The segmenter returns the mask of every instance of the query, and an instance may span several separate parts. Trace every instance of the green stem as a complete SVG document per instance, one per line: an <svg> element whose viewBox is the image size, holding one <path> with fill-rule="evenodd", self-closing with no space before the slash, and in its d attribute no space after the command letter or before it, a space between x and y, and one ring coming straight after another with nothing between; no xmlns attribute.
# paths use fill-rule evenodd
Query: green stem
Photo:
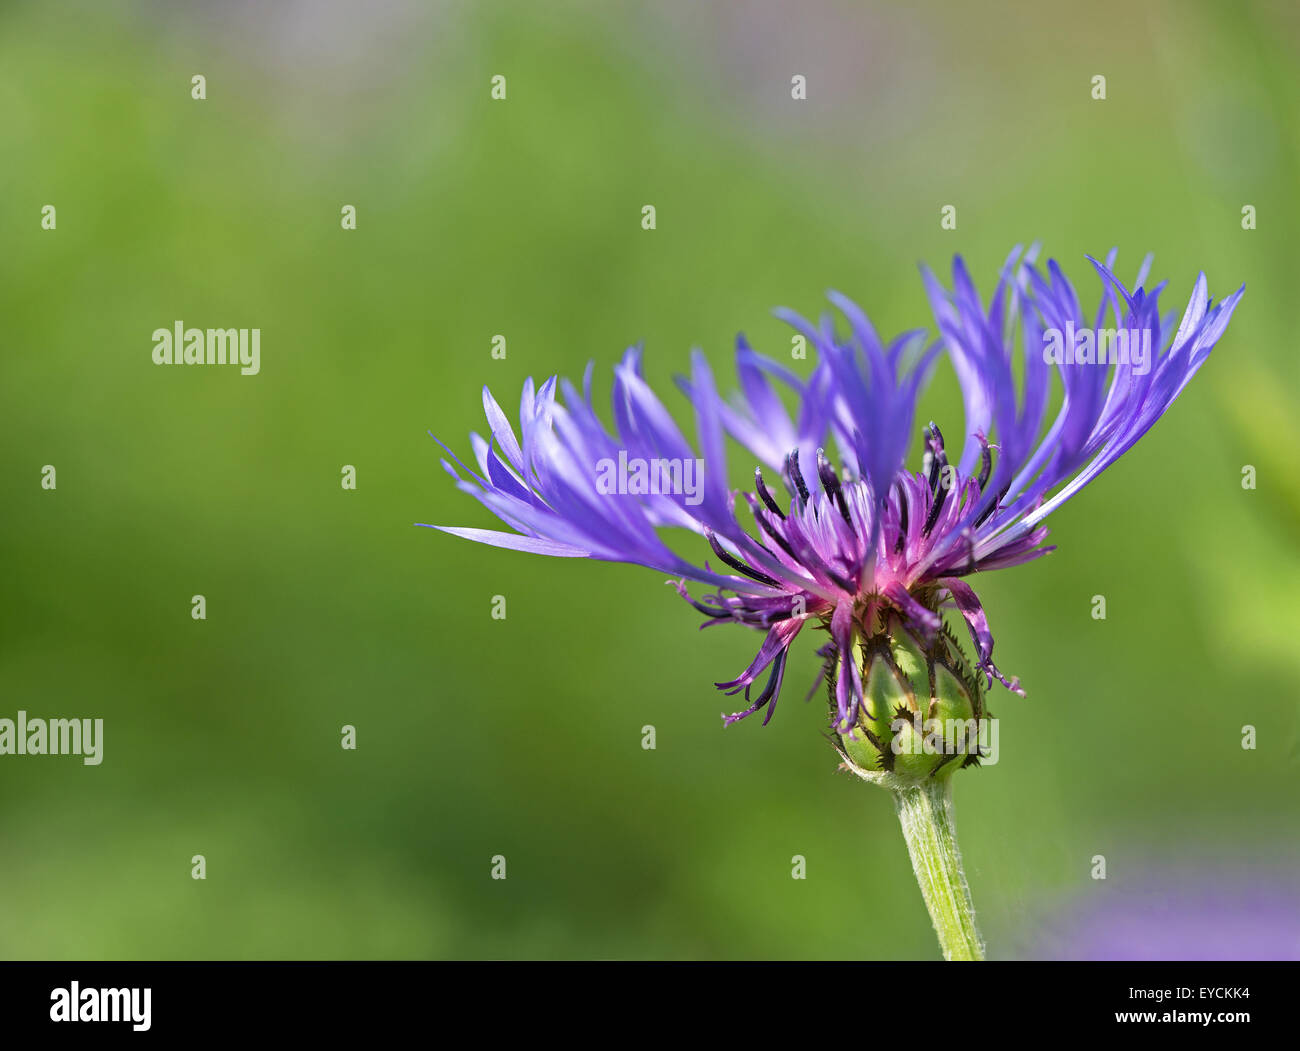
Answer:
<svg viewBox="0 0 1300 1051"><path fill-rule="evenodd" d="M983 960L984 947L975 923L974 909L962 864L954 826L950 777L939 781L928 780L918 785L893 788L895 803L915 874L946 960Z"/></svg>

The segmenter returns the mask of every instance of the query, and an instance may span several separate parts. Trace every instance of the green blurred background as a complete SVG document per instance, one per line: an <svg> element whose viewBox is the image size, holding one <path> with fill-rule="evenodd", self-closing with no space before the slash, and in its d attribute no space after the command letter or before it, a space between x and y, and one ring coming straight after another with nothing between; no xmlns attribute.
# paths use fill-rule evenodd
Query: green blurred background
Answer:
<svg viewBox="0 0 1300 1051"><path fill-rule="evenodd" d="M1215 297L1249 286L1226 338L1167 418L1130 454L1052 520L1055 555L980 582L1003 668L1023 678L1029 698L994 692L1002 761L956 778L959 829L992 957L1039 955L1064 910L1103 909L1154 871L1204 879L1230 858L1241 902L1266 882L1296 885L1300 759L1300 503L1296 299L1300 147L1300 9L1289 3L788 3L7 3L0 7L0 417L1 715L103 717L105 761L0 756L0 955L9 958L585 957L932 958L938 955L887 795L836 772L821 700L799 703L818 663L801 638L775 720L722 729L714 683L744 668L759 638L741 631L696 632L697 617L650 571L501 552L414 527L413 523L493 524L444 474L428 428L466 454L486 382L510 410L524 379L596 367L599 386L627 344L645 341L648 374L687 423L671 379L700 345L729 387L734 333L787 358L790 338L770 308L820 312L829 287L851 294L891 333L930 320L915 266L964 254L985 290L1011 245L1041 239L1091 302L1099 289L1082 256L1118 246L1126 280L1149 250L1179 309L1202 267ZM262 373L153 366L151 331L174 323L262 329ZM962 428L952 373L938 373L921 408L951 432ZM790 99L792 75L808 77L807 101ZM507 100L489 99L492 75L507 76ZM742 452L731 463L740 486L754 466ZM191 595L207 597L207 621L190 618ZM1257 466L1258 490L1242 490L1242 464ZM357 491L340 488L342 465L357 466ZM944 204L957 206L958 229L939 228ZM1108 619L1091 619L1092 595L1107 596ZM657 230L641 230L642 205L656 205ZM40 229L43 205L57 206L57 230ZM190 879L192 855L206 856L207 880ZM357 207L358 229L339 228L344 204ZM357 750L340 748L342 725L357 727ZM57 467L58 490L40 488L44 464ZM1257 727L1258 749L1241 749L1242 725Z"/></svg>

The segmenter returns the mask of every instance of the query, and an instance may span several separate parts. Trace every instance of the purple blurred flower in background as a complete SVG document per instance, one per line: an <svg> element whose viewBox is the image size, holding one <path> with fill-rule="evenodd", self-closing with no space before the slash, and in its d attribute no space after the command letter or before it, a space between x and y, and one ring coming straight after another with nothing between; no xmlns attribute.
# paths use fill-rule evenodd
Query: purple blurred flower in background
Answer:
<svg viewBox="0 0 1300 1051"><path fill-rule="evenodd" d="M821 650L833 688L836 730L843 734L858 722L865 695L857 645L896 624L926 643L939 635L943 611L955 610L970 632L983 678L1020 691L992 662L993 640L980 600L967 581L974 573L1017 565L1046 554L1044 519L1131 447L1171 405L1222 336L1244 289L1213 305L1202 273L1177 325L1157 307L1163 284L1146 290L1149 256L1130 291L1113 273L1114 254L1093 263L1103 290L1096 313L1086 315L1073 288L1054 261L1040 271L1034 250L1009 256L989 303L983 303L959 256L953 264L951 289L923 272L941 338L927 347L923 330L884 341L854 302L831 293L848 332L827 315L816 325L788 311L778 312L816 348L819 359L806 381L737 340L738 395L724 401L702 353L694 352L690 376L678 380L695 410L699 456L643 378L640 349L630 349L614 372L612 433L594 411L590 365L580 394L568 381L525 382L518 435L489 391L483 392L490 437L470 436L477 469L442 461L458 483L515 532L434 526L482 543L550 555L640 564L678 579L679 592L713 623L738 623L765 633L757 656L742 674L718 686L750 702L727 723L777 704L791 643L806 625L826 629L831 641ZM917 396L938 355L947 352L962 388L965 415L960 454L953 459L936 424L925 426L920 470L905 465ZM723 440L728 433L758 461L753 490L739 502L728 484ZM669 549L658 531L679 526L700 535L718 561L687 561ZM1105 332L1126 334L1132 353L1104 358ZM1049 422L1053 371L1063 385L1060 408ZM1065 360L1043 352L1062 333L1069 333ZM625 485L604 485L616 463ZM791 393L798 410L788 413L779 388ZM714 590L690 596L687 580ZM769 485L764 468L780 476L781 486Z"/></svg>
<svg viewBox="0 0 1300 1051"><path fill-rule="evenodd" d="M1027 955L1032 958L1084 960L1300 960L1300 895L1293 872L1273 869L1233 870L1200 862L1175 868L1148 871L1129 886L1108 881L1095 885L1095 893L1070 905L1052 907L1035 927L1035 940Z"/></svg>

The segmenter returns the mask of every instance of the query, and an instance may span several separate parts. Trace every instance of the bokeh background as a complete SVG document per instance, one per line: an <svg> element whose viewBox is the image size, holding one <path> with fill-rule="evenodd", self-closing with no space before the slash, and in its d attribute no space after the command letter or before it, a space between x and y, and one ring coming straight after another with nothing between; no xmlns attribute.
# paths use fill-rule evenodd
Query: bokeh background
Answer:
<svg viewBox="0 0 1300 1051"><path fill-rule="evenodd" d="M816 670L811 644L797 648L780 713L723 730L713 685L749 662L757 636L709 631L653 572L480 548L413 523L492 524L444 475L430 429L465 453L486 382L509 407L526 376L575 375L594 358L600 385L627 344L645 341L648 375L689 423L671 380L699 345L728 384L736 331L777 357L790 351L776 305L817 314L830 287L852 295L889 333L929 322L916 264L965 256L985 290L1012 245L1040 239L1090 300L1099 290L1082 256L1117 246L1126 278L1149 250L1180 308L1202 267L1215 297L1249 286L1226 338L1172 411L1139 446L1052 520L1055 555L980 582L1004 668L1023 678L1028 699L994 692L1002 761L956 778L957 819L991 956L1300 956L1300 657L1296 189L1300 182L1300 10L1290 3L774 3L60 2L0 4L0 489L0 716L105 718L105 761L0 756L0 956L8 958L935 958L937 951L887 795L836 772L821 699L799 703ZM174 323L262 329L262 373L153 366L151 331ZM952 373L938 372L921 408L951 432L962 427ZM492 75L507 76L507 100L489 99ZM792 75L807 76L807 101L790 99ZM342 205L357 207L358 230L340 229ZM357 466L357 491L340 488L342 465ZM207 597L207 621L191 619L191 595ZM642 205L656 205L657 230L641 230ZM40 488L44 464L57 466L58 490ZM57 206L57 230L40 229L43 205ZM944 204L957 206L958 229L940 229ZM206 856L207 880L190 879L192 855ZM1107 596L1108 619L1092 620L1092 595ZM340 748L342 725L357 727L357 750ZM192 75L207 77L207 100L191 99ZM737 486L754 465L735 456Z"/></svg>

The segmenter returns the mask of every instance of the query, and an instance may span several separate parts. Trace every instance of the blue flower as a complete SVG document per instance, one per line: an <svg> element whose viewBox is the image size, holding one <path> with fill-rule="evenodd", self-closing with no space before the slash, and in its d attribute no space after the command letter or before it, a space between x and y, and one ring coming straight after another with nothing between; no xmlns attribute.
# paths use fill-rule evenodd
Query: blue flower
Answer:
<svg viewBox="0 0 1300 1051"><path fill-rule="evenodd" d="M1163 283L1147 291L1148 256L1131 291L1113 274L1114 252L1103 263L1089 257L1103 288L1098 309L1089 317L1055 260L1041 271L1035 249L1013 251L986 306L959 256L953 263L951 289L923 270L939 338L927 345L924 329L884 342L860 308L837 292L829 295L847 332L828 314L817 325L789 311L777 312L815 347L818 359L806 381L737 339L738 394L720 398L709 365L698 350L680 386L694 408L697 441L692 446L643 376L640 348L629 349L614 370L611 431L594 411L590 364L580 393L566 380L523 384L518 434L486 387L483 397L490 437L470 436L477 471L451 456L442 463L458 483L513 531L433 526L481 543L554 556L591 558L640 565L674 577L681 595L714 624L735 622L765 633L757 655L742 674L717 686L750 702L727 723L777 705L791 644L805 626L826 629L831 639L820 651L832 682L835 728L843 734L856 724L864 696L856 643L897 622L923 640L937 637L945 610L956 611L969 629L983 676L1022 693L992 662L993 638L970 576L1018 564L1047 554L1045 518L1129 449L1168 409L1222 337L1244 288L1215 305L1200 274L1179 323L1158 309ZM933 422L923 428L920 469L905 466L918 393L941 354L948 355L962 390L965 416L960 455L951 458L943 434ZM758 461L752 493L727 486L726 435ZM695 531L717 560L688 561L670 549L660 535L668 527ZM1061 386L1060 408L1049 420L1055 373ZM686 582L705 586L692 597Z"/></svg>

